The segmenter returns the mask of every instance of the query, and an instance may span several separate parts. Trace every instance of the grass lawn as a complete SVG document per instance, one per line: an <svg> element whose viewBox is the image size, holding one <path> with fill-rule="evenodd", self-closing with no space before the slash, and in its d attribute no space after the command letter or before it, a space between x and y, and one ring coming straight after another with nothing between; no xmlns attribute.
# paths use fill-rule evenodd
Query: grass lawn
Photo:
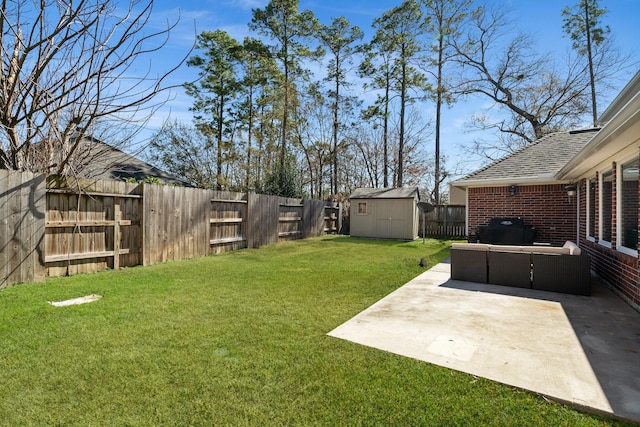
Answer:
<svg viewBox="0 0 640 427"><path fill-rule="evenodd" d="M67 278L50 279L44 284L22 284L0 291L0 425L167 426L196 425L362 425L415 426L420 425L589 426L616 425L615 421L582 413L537 396L487 380L326 336L330 331L425 270L417 265L423 256L432 265L448 256L449 241L384 242L329 236L196 259ZM104 296L99 302L55 308L47 303L96 293Z"/></svg>

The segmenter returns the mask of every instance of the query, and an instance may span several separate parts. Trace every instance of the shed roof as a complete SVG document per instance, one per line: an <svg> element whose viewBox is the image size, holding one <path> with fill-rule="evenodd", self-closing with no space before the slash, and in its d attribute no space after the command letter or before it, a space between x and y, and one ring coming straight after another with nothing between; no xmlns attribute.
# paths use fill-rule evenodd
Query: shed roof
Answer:
<svg viewBox="0 0 640 427"><path fill-rule="evenodd" d="M420 198L418 187L408 187L406 188L358 188L351 194L350 199L369 199L373 198L388 199L393 199L416 198L414 197Z"/></svg>
<svg viewBox="0 0 640 427"><path fill-rule="evenodd" d="M452 183L455 186L491 185L492 184L548 182L557 180L556 175L578 152L583 149L599 130L598 128L551 133L524 147L519 150L500 159Z"/></svg>

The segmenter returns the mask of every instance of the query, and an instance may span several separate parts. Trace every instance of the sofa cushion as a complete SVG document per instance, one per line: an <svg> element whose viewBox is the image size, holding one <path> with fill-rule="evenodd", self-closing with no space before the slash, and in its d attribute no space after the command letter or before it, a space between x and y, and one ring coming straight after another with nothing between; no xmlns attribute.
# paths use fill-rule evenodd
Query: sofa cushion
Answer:
<svg viewBox="0 0 640 427"><path fill-rule="evenodd" d="M452 243L452 248L457 249L473 250L482 251L486 251L488 250L490 245L486 244L478 243Z"/></svg>
<svg viewBox="0 0 640 427"><path fill-rule="evenodd" d="M532 253L543 254L565 254L567 255L572 254L570 248L563 247L541 246L533 246L531 247L527 247L527 251Z"/></svg>
<svg viewBox="0 0 640 427"><path fill-rule="evenodd" d="M579 255L581 254L581 250L574 242L570 241L566 241L564 245L563 244L563 248L568 248L570 252L568 252L572 255Z"/></svg>
<svg viewBox="0 0 640 427"><path fill-rule="evenodd" d="M574 243L568 240L562 247L544 246L543 245L537 246L498 245L493 244L473 243L453 243L451 247L457 249L481 251L508 252L522 252L548 254L560 254L581 255L581 249Z"/></svg>
<svg viewBox="0 0 640 427"><path fill-rule="evenodd" d="M489 245L489 251L494 252L519 252L517 253L523 252L523 246L509 245L497 245L491 244L493 245Z"/></svg>

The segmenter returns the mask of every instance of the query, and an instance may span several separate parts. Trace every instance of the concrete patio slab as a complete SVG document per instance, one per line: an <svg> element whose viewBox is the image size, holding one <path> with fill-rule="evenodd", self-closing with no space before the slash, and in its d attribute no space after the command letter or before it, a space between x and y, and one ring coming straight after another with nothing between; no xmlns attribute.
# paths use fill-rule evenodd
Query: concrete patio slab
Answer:
<svg viewBox="0 0 640 427"><path fill-rule="evenodd" d="M493 380L544 395L552 399L588 410L640 422L640 315L594 277L592 296L580 296L450 280L450 264L445 262L435 266L329 333L332 336Z"/></svg>

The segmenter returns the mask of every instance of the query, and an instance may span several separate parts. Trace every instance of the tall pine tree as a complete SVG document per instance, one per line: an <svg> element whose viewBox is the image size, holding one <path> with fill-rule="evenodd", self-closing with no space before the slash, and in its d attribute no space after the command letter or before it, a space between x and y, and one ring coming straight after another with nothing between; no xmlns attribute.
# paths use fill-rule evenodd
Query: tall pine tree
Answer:
<svg viewBox="0 0 640 427"><path fill-rule="evenodd" d="M610 27L601 25L601 17L608 11L604 8L599 8L598 0L580 0L573 8L567 7L562 11L563 21L563 28L568 35L570 35L572 42L572 47L581 55L587 55L590 81L593 127L597 125L596 79L594 71L594 49L604 42L607 36L610 32Z"/></svg>

